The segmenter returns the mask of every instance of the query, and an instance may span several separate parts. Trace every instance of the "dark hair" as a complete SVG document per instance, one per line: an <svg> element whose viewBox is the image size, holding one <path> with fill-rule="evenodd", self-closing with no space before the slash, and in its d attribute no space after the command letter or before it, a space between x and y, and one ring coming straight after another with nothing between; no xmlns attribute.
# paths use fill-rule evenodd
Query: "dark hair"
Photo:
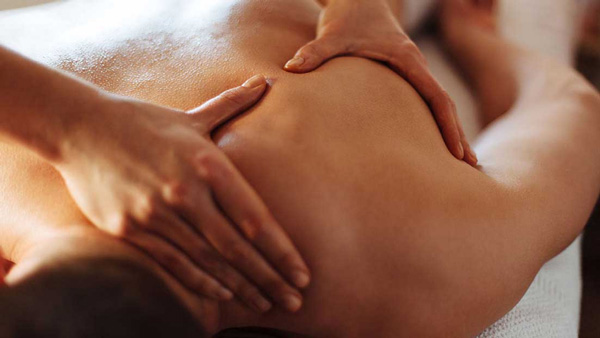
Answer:
<svg viewBox="0 0 600 338"><path fill-rule="evenodd" d="M255 327L247 327L243 328L234 328L225 330L218 333L214 338L308 338L307 336L301 335L295 333L287 332L275 329Z"/></svg>
<svg viewBox="0 0 600 338"><path fill-rule="evenodd" d="M188 311L181 305L162 280L146 269L132 262L113 259L80 259L61 262L57 262L41 269L21 283L10 288L0 289L0 337L28 338L33 337L74 338L88 338L183 337L207 337L197 325Z"/></svg>

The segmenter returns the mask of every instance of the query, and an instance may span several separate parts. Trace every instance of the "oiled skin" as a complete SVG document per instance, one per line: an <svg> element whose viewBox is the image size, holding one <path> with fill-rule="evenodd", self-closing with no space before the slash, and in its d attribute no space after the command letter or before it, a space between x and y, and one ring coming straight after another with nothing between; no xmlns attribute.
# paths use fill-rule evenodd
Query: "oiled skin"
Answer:
<svg viewBox="0 0 600 338"><path fill-rule="evenodd" d="M235 303L221 305L219 328L238 326L267 326L323 337L472 336L494 322L516 303L541 265L576 237L583 224L562 231L559 238L548 228L546 237L538 236L537 225L521 206L524 199L505 184L457 160L448 152L427 106L406 82L382 65L363 59L339 58L304 76L280 70L297 48L313 38L319 7L311 0L162 1L93 1L68 2L49 6L47 12L30 9L0 18L0 42L48 65L67 70L110 91L186 110L258 73L271 77L274 85L261 103L247 114L231 122L214 135L218 143L258 192L298 247L311 269L313 283L306 291L304 308L295 315L276 310L262 317ZM3 223L26 227L15 214L35 210L39 227L83 226L87 222L70 199L59 175L48 165L15 146L0 144L0 157L13 159L2 171L0 184L13 208L0 211Z"/></svg>

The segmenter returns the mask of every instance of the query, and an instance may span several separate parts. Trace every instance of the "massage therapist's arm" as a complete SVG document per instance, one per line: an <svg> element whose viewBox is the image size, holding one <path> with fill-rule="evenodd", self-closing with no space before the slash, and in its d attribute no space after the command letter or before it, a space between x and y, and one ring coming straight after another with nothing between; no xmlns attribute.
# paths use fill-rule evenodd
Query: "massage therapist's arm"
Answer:
<svg viewBox="0 0 600 338"><path fill-rule="evenodd" d="M428 69L426 61L418 48L403 30L398 20L403 6L403 0L318 0L324 7L317 29L317 38L299 49L295 56L285 66L286 70L294 72L306 72L314 70L328 60L337 56L350 55L382 61L413 85L430 107L448 148L455 157L475 166L477 162L476 155L467 142L453 102Z"/></svg>
<svg viewBox="0 0 600 338"><path fill-rule="evenodd" d="M277 223L259 197L210 138L211 131L227 120L249 108L261 98L267 86L264 77L258 76L187 113L180 111L110 94L92 85L32 61L0 46L0 138L26 147L52 164L63 177L73 198L82 211L98 228L124 239L142 249L193 291L215 299L230 299L235 293L256 310L265 311L272 305L261 292L290 310L297 310L301 304L300 294L288 281L301 288L309 283L308 269L288 236Z"/></svg>

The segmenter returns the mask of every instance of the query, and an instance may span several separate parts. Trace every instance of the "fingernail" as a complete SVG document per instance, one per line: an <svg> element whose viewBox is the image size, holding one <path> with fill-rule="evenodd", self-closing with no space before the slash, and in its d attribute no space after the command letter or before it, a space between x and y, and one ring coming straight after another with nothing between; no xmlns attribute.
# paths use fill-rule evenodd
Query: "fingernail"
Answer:
<svg viewBox="0 0 600 338"><path fill-rule="evenodd" d="M233 297L234 296L232 292L226 289L222 288L218 291L218 297L223 300L231 300Z"/></svg>
<svg viewBox="0 0 600 338"><path fill-rule="evenodd" d="M260 312L266 312L270 310L272 306L272 304L268 301L265 299L261 297L260 297L253 300L253 304L256 310L257 310Z"/></svg>
<svg viewBox="0 0 600 338"><path fill-rule="evenodd" d="M309 276L305 272L298 270L292 273L292 280L295 285L300 288L304 288L309 285L310 280Z"/></svg>
<svg viewBox="0 0 600 338"><path fill-rule="evenodd" d="M475 152L473 152L475 151L471 149L470 152L475 161L478 161L478 158Z"/></svg>
<svg viewBox="0 0 600 338"><path fill-rule="evenodd" d="M287 62L285 66L285 68L293 68L300 67L303 63L304 65L305 60L304 58L297 56Z"/></svg>
<svg viewBox="0 0 600 338"><path fill-rule="evenodd" d="M266 80L265 80L264 76L260 75L255 75L244 83L243 85L242 83L242 87L249 88L255 88L260 86L264 84Z"/></svg>
<svg viewBox="0 0 600 338"><path fill-rule="evenodd" d="M290 311L295 312L299 310L302 304L301 300L298 296L290 294L284 297L283 301L285 308L286 308Z"/></svg>
<svg viewBox="0 0 600 338"><path fill-rule="evenodd" d="M460 143L459 144L460 154L461 152L463 159L465 154L465 153L463 145Z"/></svg>

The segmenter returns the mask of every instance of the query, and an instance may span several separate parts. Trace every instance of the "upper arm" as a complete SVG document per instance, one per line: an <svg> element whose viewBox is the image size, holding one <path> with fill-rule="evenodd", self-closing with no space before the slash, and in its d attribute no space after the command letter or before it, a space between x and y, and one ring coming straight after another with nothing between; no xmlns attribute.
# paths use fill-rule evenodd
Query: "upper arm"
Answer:
<svg viewBox="0 0 600 338"><path fill-rule="evenodd" d="M548 260L569 245L582 230L596 202L600 188L600 95L576 75L572 74L554 83L553 87L546 87L533 97L517 103L513 110L491 125L478 140L476 147L483 171L503 187L514 210L514 218L539 247Z"/></svg>
<svg viewBox="0 0 600 338"><path fill-rule="evenodd" d="M455 173L451 176L463 186L452 200L454 221L441 228L444 233L437 237L451 239L436 246L449 248L440 256L448 270L438 286L449 308L447 313L456 314L455 309L461 308L465 316L443 328L448 332L460 332L466 328L484 329L516 305L528 288L543 264L566 248L581 232L596 203L600 189L600 95L580 79L573 79L529 102L519 102L512 111L491 125L478 140L476 147L482 170L474 175L471 168L465 169L468 174L463 177Z"/></svg>

